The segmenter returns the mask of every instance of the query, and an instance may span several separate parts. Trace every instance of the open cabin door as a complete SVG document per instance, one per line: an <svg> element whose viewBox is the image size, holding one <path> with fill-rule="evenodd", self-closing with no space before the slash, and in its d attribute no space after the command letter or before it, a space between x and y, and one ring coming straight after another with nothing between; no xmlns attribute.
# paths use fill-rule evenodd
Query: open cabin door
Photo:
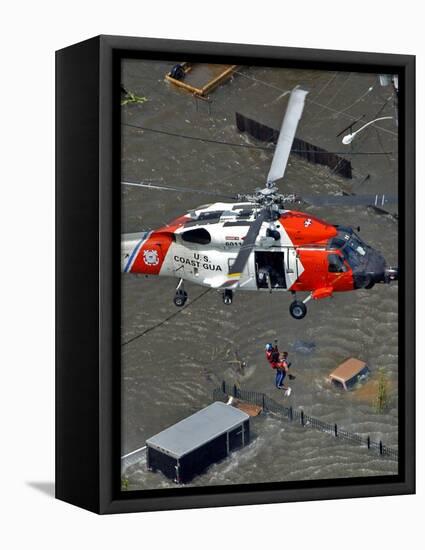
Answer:
<svg viewBox="0 0 425 550"><path fill-rule="evenodd" d="M255 266L257 287L260 289L286 289L287 287L286 278L285 253L282 251L255 251Z"/></svg>
<svg viewBox="0 0 425 550"><path fill-rule="evenodd" d="M295 248L288 248L286 252L285 265L287 285L289 287L291 287L299 277L303 270L302 266L299 259L297 251Z"/></svg>

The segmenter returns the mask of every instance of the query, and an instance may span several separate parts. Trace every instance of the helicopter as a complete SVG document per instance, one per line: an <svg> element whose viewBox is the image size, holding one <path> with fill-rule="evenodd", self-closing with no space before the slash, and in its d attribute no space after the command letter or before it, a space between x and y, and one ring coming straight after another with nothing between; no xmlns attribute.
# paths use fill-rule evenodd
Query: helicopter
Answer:
<svg viewBox="0 0 425 550"><path fill-rule="evenodd" d="M372 289L375 284L398 281L399 268L389 266L381 253L363 241L352 227L331 224L310 214L290 208L300 203L321 204L350 204L381 205L390 201L389 197L374 195L317 197L319 201L279 192L276 182L283 178L307 94L306 90L295 87L291 93L264 188L256 189L253 193L225 196L209 191L158 185L147 182L123 181L124 185L161 190L207 194L225 199L195 208L162 227L155 230L122 235L121 248L122 272L127 273L175 277L179 279L173 300L177 307L184 306L189 296L183 285L187 281L221 291L224 304L231 305L236 291L289 291L293 297L289 310L291 316L298 321L306 316L308 300L320 300L331 296L335 293L364 289ZM308 292L307 298L301 300L297 298L297 292Z"/></svg>

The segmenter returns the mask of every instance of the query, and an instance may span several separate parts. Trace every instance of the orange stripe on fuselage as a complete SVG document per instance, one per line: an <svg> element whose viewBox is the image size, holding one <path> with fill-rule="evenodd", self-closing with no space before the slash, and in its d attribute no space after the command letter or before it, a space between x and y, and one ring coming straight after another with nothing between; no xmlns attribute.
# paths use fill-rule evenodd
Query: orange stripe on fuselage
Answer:
<svg viewBox="0 0 425 550"><path fill-rule="evenodd" d="M131 268L130 273L138 273L150 275L158 275L170 246L173 241L172 235L164 233L163 234L154 232L147 240L139 250Z"/></svg>
<svg viewBox="0 0 425 550"><path fill-rule="evenodd" d="M173 235L175 231L191 218L187 216L181 216L165 226L154 231L139 250L131 268L130 272L151 275L158 275L160 271L168 251L171 245L174 241Z"/></svg>

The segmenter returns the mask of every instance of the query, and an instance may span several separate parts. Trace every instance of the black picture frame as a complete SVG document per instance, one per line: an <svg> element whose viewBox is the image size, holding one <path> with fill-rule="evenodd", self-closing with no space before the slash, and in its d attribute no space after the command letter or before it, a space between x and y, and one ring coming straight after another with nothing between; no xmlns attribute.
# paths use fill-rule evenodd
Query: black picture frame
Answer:
<svg viewBox="0 0 425 550"><path fill-rule="evenodd" d="M216 43L110 36L99 36L56 52L56 498L101 514L173 509L403 494L415 493L415 191L415 56ZM124 57L179 60L183 59L304 68L398 74L400 81L399 106L399 179L401 190L399 197L399 253L401 273L399 283L400 370L399 387L399 475L390 476L277 484L217 487L150 491L122 492L120 486L120 362L119 331L120 306L119 285L120 210L119 165L115 152L119 150L119 110L113 106L119 104L119 61Z"/></svg>

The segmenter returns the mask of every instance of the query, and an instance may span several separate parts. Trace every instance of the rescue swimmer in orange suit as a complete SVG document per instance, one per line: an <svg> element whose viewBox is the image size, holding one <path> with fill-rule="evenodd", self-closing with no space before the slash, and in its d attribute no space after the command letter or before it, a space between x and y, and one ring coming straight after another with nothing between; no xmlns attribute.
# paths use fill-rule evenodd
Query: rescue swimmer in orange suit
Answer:
<svg viewBox="0 0 425 550"><path fill-rule="evenodd" d="M288 352L284 352L280 355L278 348L277 341L275 341L275 345L267 344L265 350L266 358L270 365L276 372L275 384L276 388L280 389L289 390L284 384L284 380L289 370L291 363L288 362ZM287 375L289 379L295 379L295 376L291 375Z"/></svg>
<svg viewBox="0 0 425 550"><path fill-rule="evenodd" d="M266 358L268 362L272 365L272 363L277 363L279 359L276 359L276 354L279 355L279 351L278 349L277 342L275 339L275 343L274 346L270 343L266 345L265 350ZM276 368L274 367L272 366L272 368Z"/></svg>

